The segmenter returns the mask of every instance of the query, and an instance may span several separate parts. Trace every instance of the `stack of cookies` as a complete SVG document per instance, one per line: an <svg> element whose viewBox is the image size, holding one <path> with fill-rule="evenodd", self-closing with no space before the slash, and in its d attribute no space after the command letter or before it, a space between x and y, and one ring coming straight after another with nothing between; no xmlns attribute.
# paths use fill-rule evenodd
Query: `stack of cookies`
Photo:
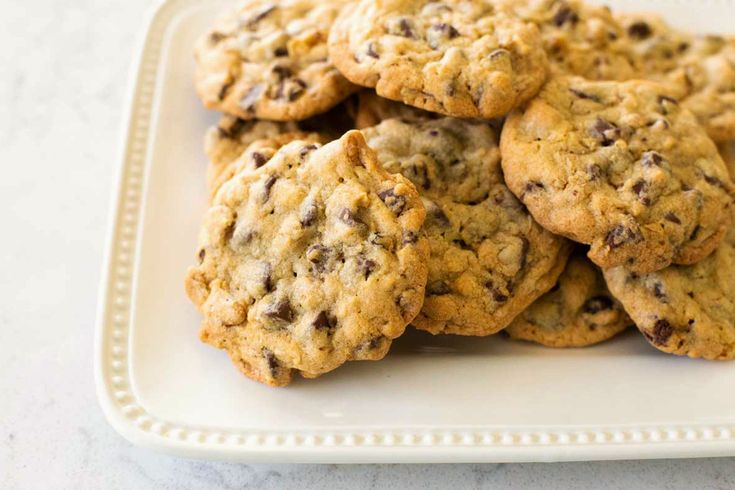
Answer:
<svg viewBox="0 0 735 490"><path fill-rule="evenodd" d="M201 340L226 351L245 376L273 386L287 385L295 372L312 379L351 360L380 360L409 325L436 334L486 336L498 333L555 347L581 347L604 341L633 325L661 352L720 360L735 358L735 231L732 225L735 188L728 171L735 169L730 141L735 139L735 39L682 33L652 15L620 14L575 0L245 0L225 15L196 45L196 89L206 107L223 112L220 123L206 134L208 210L203 220L196 265L187 272L186 291L203 316Z"/></svg>

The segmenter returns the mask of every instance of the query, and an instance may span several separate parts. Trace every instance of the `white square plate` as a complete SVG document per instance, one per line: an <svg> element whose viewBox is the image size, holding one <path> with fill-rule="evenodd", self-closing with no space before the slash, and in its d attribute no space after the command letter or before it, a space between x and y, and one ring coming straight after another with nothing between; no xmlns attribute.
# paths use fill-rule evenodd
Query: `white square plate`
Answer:
<svg viewBox="0 0 735 490"><path fill-rule="evenodd" d="M381 362L351 363L315 381L297 380L286 389L272 389L246 379L233 368L225 354L197 341L199 316L184 295L182 281L186 268L193 262L197 230L205 208L203 134L217 116L202 109L192 88L193 42L226 3L203 0L169 0L154 11L140 50L141 58L131 86L130 112L114 206L98 321L95 371L100 402L112 426L134 443L185 456L246 461L313 462L461 462L542 461L735 455L735 363L717 363L678 358L658 353L633 332L600 346L581 350L554 350L493 338L434 337L413 331L397 341L389 356ZM622 9L662 11L672 23L694 30L726 32L735 16L735 3L727 1L619 0L610 3Z"/></svg>

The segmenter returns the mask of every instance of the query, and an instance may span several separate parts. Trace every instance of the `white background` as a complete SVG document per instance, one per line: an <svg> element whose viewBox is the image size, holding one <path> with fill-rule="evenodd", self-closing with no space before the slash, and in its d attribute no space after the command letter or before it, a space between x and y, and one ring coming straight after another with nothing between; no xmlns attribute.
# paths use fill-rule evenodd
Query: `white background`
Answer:
<svg viewBox="0 0 735 490"><path fill-rule="evenodd" d="M0 274L0 489L35 488L325 488L351 485L360 488L469 488L484 487L522 488L542 485L546 488L735 488L735 459L518 465L350 466L240 465L181 460L130 446L107 425L95 399L92 374L92 337L104 235L123 110L123 96L135 38L151 0L2 0L0 13Z"/></svg>

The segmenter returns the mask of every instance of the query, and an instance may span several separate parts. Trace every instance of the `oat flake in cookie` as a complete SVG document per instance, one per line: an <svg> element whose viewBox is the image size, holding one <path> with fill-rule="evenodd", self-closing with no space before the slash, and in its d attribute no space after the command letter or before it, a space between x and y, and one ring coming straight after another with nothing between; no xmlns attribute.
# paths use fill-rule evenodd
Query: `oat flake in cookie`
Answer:
<svg viewBox="0 0 735 490"><path fill-rule="evenodd" d="M330 33L329 48L331 59L344 75L356 84L375 88L378 95L430 111L457 117L495 118L504 114L536 93L546 77L547 63L537 26L521 20L502 6L502 2L489 0L363 0L343 10Z"/></svg>
<svg viewBox="0 0 735 490"><path fill-rule="evenodd" d="M610 291L620 300L643 334L653 346L662 351L674 354L716 360L735 360L735 228L731 228L723 242L714 253L696 264L687 266L677 265L650 274L638 274L622 266L604 272Z"/></svg>
<svg viewBox="0 0 735 490"><path fill-rule="evenodd" d="M347 0L246 0L220 20L215 27L198 42L195 55L197 63L196 80L197 91L205 106L247 119L258 118L283 121L304 119L326 111L340 102L357 89L340 74L329 60L326 42L331 24Z"/></svg>
<svg viewBox="0 0 735 490"><path fill-rule="evenodd" d="M402 176L385 173L359 132L350 131L339 140L325 146L297 141L282 147L268 163L253 171L241 172L222 186L206 216L200 238L199 265L190 269L186 279L186 292L204 316L201 340L227 351L238 368L250 378L275 386L288 385L293 369L310 378L332 370L349 360L381 359L422 306L427 274L428 245L420 230L426 213L413 184Z"/></svg>
<svg viewBox="0 0 735 490"><path fill-rule="evenodd" d="M583 253L574 253L554 288L540 298L516 318L504 332L512 338L534 342L550 347L585 347L605 341L615 336L633 324L632 320L628 317L619 301L612 297L606 285L601 271L586 258Z"/></svg>
<svg viewBox="0 0 735 490"><path fill-rule="evenodd" d="M423 308L412 324L434 334L489 335L501 330L520 312L555 284L569 252L569 243L564 239L553 235L536 224L523 206L512 194L503 181L495 132L485 123L448 118L412 123L390 118L375 127L362 130L368 142L388 172L401 174L412 180L421 195L427 212L424 228L430 244L429 276Z"/></svg>
<svg viewBox="0 0 735 490"><path fill-rule="evenodd" d="M501 139L502 164L508 186L526 205L536 221L551 231L592 246L589 257L602 268L624 265L637 272L648 272L660 269L672 263L689 264L702 259L714 250L723 237L731 221L733 185L717 149L693 115L669 96L663 86L650 81L597 82L572 77L553 79L527 107L510 115L505 124Z"/></svg>

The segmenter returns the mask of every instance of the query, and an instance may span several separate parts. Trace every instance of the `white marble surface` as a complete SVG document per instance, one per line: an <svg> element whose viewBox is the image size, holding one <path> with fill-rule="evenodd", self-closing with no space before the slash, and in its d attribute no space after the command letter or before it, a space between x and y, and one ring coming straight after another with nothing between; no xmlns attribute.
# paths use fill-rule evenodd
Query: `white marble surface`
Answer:
<svg viewBox="0 0 735 490"><path fill-rule="evenodd" d="M134 38L150 0L3 0L0 18L0 165L0 327L0 489L84 488L326 488L351 486L358 488L476 488L481 486L567 488L735 488L735 459L557 464L553 465L352 466L239 465L181 460L130 446L107 425L95 399L92 371L92 336L103 240L116 153L125 84Z"/></svg>

